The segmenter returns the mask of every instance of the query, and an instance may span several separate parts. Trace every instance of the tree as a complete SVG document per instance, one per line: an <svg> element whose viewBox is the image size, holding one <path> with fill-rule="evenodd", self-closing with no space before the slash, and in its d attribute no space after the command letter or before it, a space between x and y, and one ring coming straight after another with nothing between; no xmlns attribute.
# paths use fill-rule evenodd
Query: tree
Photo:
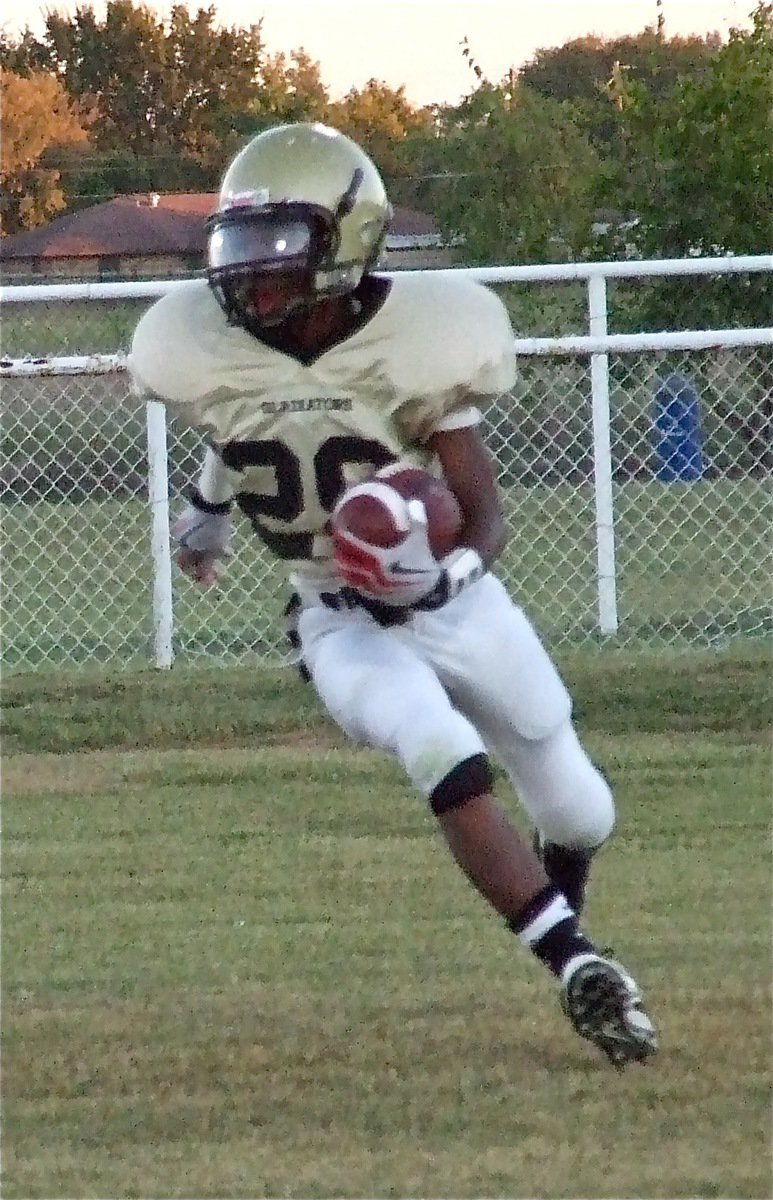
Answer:
<svg viewBox="0 0 773 1200"><path fill-rule="evenodd" d="M637 35L608 39L591 35L569 41L562 46L539 49L533 59L519 70L519 79L544 97L572 104L583 127L597 146L604 151L614 144L614 119L607 100L611 87L614 98L615 80L624 79L646 86L650 94L658 98L666 97L680 78L698 78L705 72L722 43L717 33L705 37L665 38L660 30L647 28Z"/></svg>
<svg viewBox="0 0 773 1200"><path fill-rule="evenodd" d="M405 140L417 134L429 134L432 128L432 113L426 108L414 108L406 98L404 86L394 89L382 81L371 78L362 89L351 88L341 100L330 104L327 111L327 121L362 145L378 165L383 174L390 176L404 174L406 167L402 147Z"/></svg>
<svg viewBox="0 0 773 1200"><path fill-rule="evenodd" d="M258 119L285 122L304 120L325 120L329 99L328 92L321 78L320 65L301 47L291 52L289 57L282 53L269 56L263 66L262 77L263 85L256 111Z"/></svg>
<svg viewBox="0 0 773 1200"><path fill-rule="evenodd" d="M44 62L74 99L87 98L94 106L93 140L98 157L87 174L72 180L72 190L110 196L118 190L132 190L132 175L140 187L163 191L216 187L224 165L246 136L275 118L284 100L288 116L301 114L304 87L312 93L308 109L327 100L316 65L300 51L289 62L272 60L266 53L259 23L243 28L217 26L214 5L191 13L183 3L174 5L167 20L159 19L150 9L127 0L108 0L102 20L91 5L80 6L72 18L49 11L43 37L39 42L26 31L15 44L6 39L0 46L0 58L28 71L33 63Z"/></svg>
<svg viewBox="0 0 773 1200"><path fill-rule="evenodd" d="M99 110L94 131L97 147L105 153L129 151L139 157L163 159L181 154L199 163L222 158L222 139L230 131L232 114L249 105L259 84L264 51L259 24L244 30L215 27L215 8L200 9L192 15L182 3L174 6L166 23L131 0L108 0L104 20L99 22L92 7L78 8L73 19L54 13L47 14L45 42L53 65L72 97L93 96Z"/></svg>
<svg viewBox="0 0 773 1200"><path fill-rule="evenodd" d="M633 89L621 117L633 158L645 167L636 174L637 187L631 201L638 217L637 244L644 255L665 255L768 252L773 244L773 3L759 3L753 14L753 28L748 31L731 30L729 39L699 78L683 78L661 102L646 88Z"/></svg>
<svg viewBox="0 0 773 1200"><path fill-rule="evenodd" d="M83 117L71 103L59 80L49 73L38 71L22 76L6 69L0 69L4 133L0 158L0 181L3 185L0 212L3 233L12 233L42 224L66 206L59 171L49 163L56 152L88 144L88 132L82 123Z"/></svg>
<svg viewBox="0 0 773 1200"><path fill-rule="evenodd" d="M582 255L590 240L593 217L592 189L597 157L587 138L578 130L564 106L539 95L510 75L497 87L483 79L458 108L440 110L432 136L412 145L424 175L429 176L419 195L431 208L448 239L463 239L465 260L472 263L550 261Z"/></svg>
<svg viewBox="0 0 773 1200"><path fill-rule="evenodd" d="M26 28L18 38L14 38L4 29L0 29L0 67L26 77L33 71L48 70L50 66L50 57L46 48L39 43L30 29Z"/></svg>
<svg viewBox="0 0 773 1200"><path fill-rule="evenodd" d="M410 131L429 126L430 116L409 106L403 91L372 80L362 90L352 89L342 101L332 104L317 64L301 47L288 55L266 53L259 22L245 29L217 26L215 5L192 12L182 3L175 4L166 20L135 0L108 0L101 18L90 3L79 6L71 18L51 10L45 18L45 33L38 41L28 29L16 40L0 36L0 61L22 75L42 67L56 75L73 100L93 107L93 154L84 163L62 165L71 199L100 198L131 190L199 190L217 187L224 165L248 136L277 121L327 120L363 142L387 174L399 169L398 145Z"/></svg>
<svg viewBox="0 0 773 1200"><path fill-rule="evenodd" d="M665 96L680 78L702 74L722 44L718 32L702 36L665 38L656 29L646 28L638 34L611 39L590 35L569 41L557 47L542 48L519 71L519 79L546 97L558 100L594 100L604 88L611 75L614 62L624 63L637 80L645 84L658 96Z"/></svg>

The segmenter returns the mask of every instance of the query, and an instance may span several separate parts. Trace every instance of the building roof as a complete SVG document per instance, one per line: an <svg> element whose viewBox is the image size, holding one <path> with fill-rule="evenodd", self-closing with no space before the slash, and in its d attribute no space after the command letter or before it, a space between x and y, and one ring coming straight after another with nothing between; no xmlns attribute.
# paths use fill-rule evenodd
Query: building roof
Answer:
<svg viewBox="0 0 773 1200"><path fill-rule="evenodd" d="M54 219L44 226L0 239L0 260L44 259L203 254L205 247L204 219L217 207L217 192L169 194L146 193L121 196ZM408 249L441 244L439 232L432 218L425 214L396 206L387 241L387 247Z"/></svg>

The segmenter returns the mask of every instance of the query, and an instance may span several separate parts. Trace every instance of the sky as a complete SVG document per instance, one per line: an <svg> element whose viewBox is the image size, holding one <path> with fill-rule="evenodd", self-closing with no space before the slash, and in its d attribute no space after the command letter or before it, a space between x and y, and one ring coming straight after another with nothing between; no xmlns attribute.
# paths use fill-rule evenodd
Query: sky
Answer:
<svg viewBox="0 0 773 1200"><path fill-rule="evenodd" d="M267 50L288 52L301 46L320 64L322 78L334 99L374 77L396 88L402 85L411 104L452 103L473 89L476 80L462 55L461 42L466 36L472 55L488 78L498 83L512 66L517 69L540 48L559 45L568 40L591 33L605 37L637 33L657 21L657 0L189 0L187 6L193 11L214 4L220 24L244 27L261 20ZM661 0L666 32L670 36L719 32L724 38L732 26L748 28L755 0ZM42 14L51 9L71 16L79 5L90 4L101 17L105 0L15 0L13 16L2 19L2 27L13 35L29 24L37 34L42 31ZM171 0L144 0L145 5L163 17L169 14Z"/></svg>

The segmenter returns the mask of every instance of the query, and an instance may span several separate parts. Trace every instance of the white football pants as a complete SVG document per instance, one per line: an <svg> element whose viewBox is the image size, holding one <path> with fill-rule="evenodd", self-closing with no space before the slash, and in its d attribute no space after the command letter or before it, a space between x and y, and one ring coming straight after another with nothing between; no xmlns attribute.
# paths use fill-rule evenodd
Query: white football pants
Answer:
<svg viewBox="0 0 773 1200"><path fill-rule="evenodd" d="M594 848L608 837L614 821L614 803L608 786L583 749L571 722L571 699L552 662L522 610L512 602L499 580L489 574L437 611L418 614L405 625L383 628L361 608L326 608L313 591L299 590L303 606L298 625L302 657L324 706L343 731L356 741L387 750L399 760L416 787L428 796L453 769L470 757L489 751L502 764L531 820L548 840L570 847Z"/></svg>

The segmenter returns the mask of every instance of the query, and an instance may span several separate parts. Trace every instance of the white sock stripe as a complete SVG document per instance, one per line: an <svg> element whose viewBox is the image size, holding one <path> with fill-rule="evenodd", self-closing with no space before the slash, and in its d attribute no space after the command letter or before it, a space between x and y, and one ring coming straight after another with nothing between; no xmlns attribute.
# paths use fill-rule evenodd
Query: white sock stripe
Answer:
<svg viewBox="0 0 773 1200"><path fill-rule="evenodd" d="M543 911L536 916L518 935L521 942L527 947L531 947L556 925L574 915L566 899L562 894L554 898Z"/></svg>

